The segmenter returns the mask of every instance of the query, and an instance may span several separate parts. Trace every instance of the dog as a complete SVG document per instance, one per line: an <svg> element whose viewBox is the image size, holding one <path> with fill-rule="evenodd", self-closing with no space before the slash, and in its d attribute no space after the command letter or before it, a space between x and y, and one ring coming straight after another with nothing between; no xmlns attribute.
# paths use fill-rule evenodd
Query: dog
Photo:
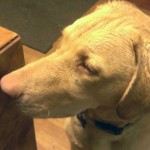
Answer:
<svg viewBox="0 0 150 150"><path fill-rule="evenodd" d="M84 16L65 28L62 33L62 37L57 44L56 51L48 56L30 64L7 75L1 79L1 89L7 94L15 99L18 109L24 114L31 117L42 118L70 117L67 122L67 133L71 143L71 150L78 150L150 150L150 116L149 112L150 108L150 17L146 15L132 4L125 1L114 1L101 5L97 5L91 13Z"/></svg>

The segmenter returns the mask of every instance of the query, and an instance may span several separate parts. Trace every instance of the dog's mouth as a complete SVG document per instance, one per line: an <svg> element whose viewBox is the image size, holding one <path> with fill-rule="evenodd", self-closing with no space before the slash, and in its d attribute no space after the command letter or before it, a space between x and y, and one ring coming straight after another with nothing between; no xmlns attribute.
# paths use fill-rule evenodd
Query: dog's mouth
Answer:
<svg viewBox="0 0 150 150"><path fill-rule="evenodd" d="M24 115L32 118L49 118L50 116L50 112L47 106L43 105L44 104L39 104L35 102L31 102L30 99L31 99L29 95L25 94L27 95L22 94L17 98L15 98L15 104L17 108L19 111L20 112ZM29 100L26 100L27 99Z"/></svg>
<svg viewBox="0 0 150 150"><path fill-rule="evenodd" d="M48 108L44 105L39 104L35 103L21 103L17 101L16 104L17 108L23 115L34 118L49 118L50 116L50 112Z"/></svg>

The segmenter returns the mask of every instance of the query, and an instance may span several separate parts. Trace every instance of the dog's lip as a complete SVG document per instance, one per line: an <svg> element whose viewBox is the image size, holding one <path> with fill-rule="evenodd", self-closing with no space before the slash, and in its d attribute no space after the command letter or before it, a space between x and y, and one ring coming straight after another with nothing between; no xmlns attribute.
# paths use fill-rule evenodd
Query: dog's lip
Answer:
<svg viewBox="0 0 150 150"><path fill-rule="evenodd" d="M25 116L33 118L50 118L50 111L48 111L48 109L42 107L42 106L35 103L31 103L27 102L29 103L24 103L22 102L18 99L16 102L16 106L19 111L20 112Z"/></svg>

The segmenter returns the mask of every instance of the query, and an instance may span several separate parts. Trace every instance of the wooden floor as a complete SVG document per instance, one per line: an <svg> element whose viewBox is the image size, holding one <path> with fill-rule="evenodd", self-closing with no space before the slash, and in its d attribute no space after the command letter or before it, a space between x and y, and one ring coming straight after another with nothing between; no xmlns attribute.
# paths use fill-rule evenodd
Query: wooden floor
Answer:
<svg viewBox="0 0 150 150"><path fill-rule="evenodd" d="M65 121L67 119L34 119L34 123L35 129L36 138L38 150L69 150L69 142L65 133L64 129ZM42 53L41 53L32 49L27 47L28 46L23 46L25 59L26 64L30 63L31 62L35 61L47 55Z"/></svg>

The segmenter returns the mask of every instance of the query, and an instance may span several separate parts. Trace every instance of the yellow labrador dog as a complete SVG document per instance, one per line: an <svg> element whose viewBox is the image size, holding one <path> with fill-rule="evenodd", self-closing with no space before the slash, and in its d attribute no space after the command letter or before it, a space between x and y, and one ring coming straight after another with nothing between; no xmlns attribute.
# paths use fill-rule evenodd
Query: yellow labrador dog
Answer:
<svg viewBox="0 0 150 150"><path fill-rule="evenodd" d="M72 144L72 150L150 150L150 117L149 113L150 107L150 18L143 13L131 4L123 1L114 1L103 5L99 5L89 14L76 21L71 25L64 29L62 37L57 46L57 50L50 55L38 61L28 65L3 77L1 81L1 89L9 95L17 99L16 102L19 109L26 115L33 117L39 117L44 118L53 117L68 117L75 116L68 120L67 133Z"/></svg>

